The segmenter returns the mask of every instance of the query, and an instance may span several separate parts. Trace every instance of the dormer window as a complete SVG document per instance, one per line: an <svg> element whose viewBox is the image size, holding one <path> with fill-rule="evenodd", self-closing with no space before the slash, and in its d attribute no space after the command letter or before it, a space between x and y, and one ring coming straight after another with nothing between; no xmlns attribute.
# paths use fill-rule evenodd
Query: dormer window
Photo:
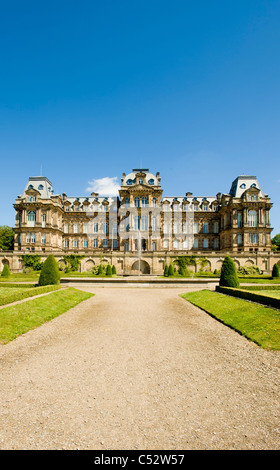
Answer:
<svg viewBox="0 0 280 470"><path fill-rule="evenodd" d="M241 189L246 189L246 184L244 183L243 182L240 186Z"/></svg>
<svg viewBox="0 0 280 470"><path fill-rule="evenodd" d="M149 179L148 183L151 185L154 185L154 179Z"/></svg>
<svg viewBox="0 0 280 470"><path fill-rule="evenodd" d="M127 181L127 185L132 185L133 184L133 180L132 179L128 179Z"/></svg>
<svg viewBox="0 0 280 470"><path fill-rule="evenodd" d="M39 190L43 190L44 189L42 184L41 183L38 187Z"/></svg>
<svg viewBox="0 0 280 470"><path fill-rule="evenodd" d="M141 177L139 180L139 184L143 184L143 179Z"/></svg>

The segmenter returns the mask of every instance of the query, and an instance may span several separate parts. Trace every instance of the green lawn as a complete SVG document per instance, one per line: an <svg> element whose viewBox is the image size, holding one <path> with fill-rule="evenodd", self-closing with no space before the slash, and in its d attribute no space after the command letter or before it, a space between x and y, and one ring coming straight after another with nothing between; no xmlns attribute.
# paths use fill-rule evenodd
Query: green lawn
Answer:
<svg viewBox="0 0 280 470"><path fill-rule="evenodd" d="M36 283L39 279L40 272L36 271L38 272L22 273L11 273L10 276L6 277L4 277L0 275L0 282L2 283L9 282L7 283L16 282L31 282Z"/></svg>
<svg viewBox="0 0 280 470"><path fill-rule="evenodd" d="M52 292L45 296L35 299L29 300L14 306L8 306L0 309L0 343L5 344L19 336L64 313L81 302L95 295L72 288L68 288Z"/></svg>
<svg viewBox="0 0 280 470"><path fill-rule="evenodd" d="M228 326L234 329L247 338L256 343L261 347L269 349L280 350L280 311L239 299L208 290L201 290L184 294L180 294L183 298L204 310Z"/></svg>

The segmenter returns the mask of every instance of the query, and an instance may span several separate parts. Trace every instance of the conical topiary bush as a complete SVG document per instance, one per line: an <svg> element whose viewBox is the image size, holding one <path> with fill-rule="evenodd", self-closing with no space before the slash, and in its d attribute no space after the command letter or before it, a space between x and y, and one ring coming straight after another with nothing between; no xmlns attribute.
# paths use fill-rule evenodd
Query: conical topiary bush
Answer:
<svg viewBox="0 0 280 470"><path fill-rule="evenodd" d="M106 276L111 276L112 274L112 268L110 264L108 264L106 270Z"/></svg>
<svg viewBox="0 0 280 470"><path fill-rule="evenodd" d="M273 278L277 278L280 277L280 275L279 266L276 264L274 264L272 272L272 276Z"/></svg>
<svg viewBox="0 0 280 470"><path fill-rule="evenodd" d="M116 268L114 264L112 267L112 275L116 275L117 273L116 272Z"/></svg>
<svg viewBox="0 0 280 470"><path fill-rule="evenodd" d="M48 285L59 284L60 282L60 276L58 264L55 259L53 255L49 255L43 265L40 275L38 283L39 286Z"/></svg>
<svg viewBox="0 0 280 470"><path fill-rule="evenodd" d="M164 276L167 277L168 275L168 266L166 263L164 270Z"/></svg>
<svg viewBox="0 0 280 470"><path fill-rule="evenodd" d="M227 255L224 259L223 264L221 269L221 273L219 285L221 286L228 287L238 288L240 284L239 281L237 273L235 264L232 259L228 256Z"/></svg>
<svg viewBox="0 0 280 470"><path fill-rule="evenodd" d="M173 276L174 274L174 268L172 264L170 264L168 271L168 276Z"/></svg>
<svg viewBox="0 0 280 470"><path fill-rule="evenodd" d="M1 276L5 277L9 277L10 276L10 272L8 264L5 264L2 271Z"/></svg>

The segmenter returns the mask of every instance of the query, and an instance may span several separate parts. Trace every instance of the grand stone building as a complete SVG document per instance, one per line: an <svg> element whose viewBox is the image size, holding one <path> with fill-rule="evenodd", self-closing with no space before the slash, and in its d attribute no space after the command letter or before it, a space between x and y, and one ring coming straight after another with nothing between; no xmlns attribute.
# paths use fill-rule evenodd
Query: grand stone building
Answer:
<svg viewBox="0 0 280 470"><path fill-rule="evenodd" d="M268 195L263 192L255 176L238 176L233 182L228 194L218 193L214 196L196 196L189 192L182 196L164 197L159 173L153 174L147 169L133 169L131 173L122 175L118 197L101 197L96 192L88 196L70 197L65 194L56 194L50 181L45 177L30 177L22 194L17 197L14 206L16 213L14 253L7 255L1 253L2 263L9 262L11 270L18 271L22 269L20 254L33 253L40 254L43 260L49 253L54 254L58 261L62 262L65 254L82 254L81 270L89 270L102 259L116 266L118 274L131 274L139 271L143 273L162 274L165 264L175 257L192 255L198 260L197 269L199 268L199 259L204 259L204 269L220 269L225 254L230 254L238 267L246 265L256 265L264 272L270 272L276 256L271 252L271 240L270 211L272 204Z"/></svg>

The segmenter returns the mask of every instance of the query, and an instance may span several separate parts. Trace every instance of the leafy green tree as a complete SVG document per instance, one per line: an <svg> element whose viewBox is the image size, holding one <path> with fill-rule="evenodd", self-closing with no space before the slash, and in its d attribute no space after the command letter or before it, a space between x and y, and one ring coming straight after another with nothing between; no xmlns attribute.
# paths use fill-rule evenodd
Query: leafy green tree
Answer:
<svg viewBox="0 0 280 470"><path fill-rule="evenodd" d="M10 276L10 272L8 264L5 264L2 271L1 276L5 277L9 277Z"/></svg>
<svg viewBox="0 0 280 470"><path fill-rule="evenodd" d="M280 234L275 235L271 240L271 243L272 251L280 251Z"/></svg>
<svg viewBox="0 0 280 470"><path fill-rule="evenodd" d="M36 255L26 254L21 256L22 261L25 268L30 268L35 271L40 271L42 268L43 264L41 261L41 257L40 255Z"/></svg>
<svg viewBox="0 0 280 470"><path fill-rule="evenodd" d="M220 286L238 288L240 284L239 281L235 264L232 259L228 256L225 256L222 266L221 271L220 281L219 284Z"/></svg>
<svg viewBox="0 0 280 470"><path fill-rule="evenodd" d="M60 276L58 264L55 259L53 255L49 255L43 265L40 275L38 284L40 285L38 286L49 285L55 285L60 283Z"/></svg>
<svg viewBox="0 0 280 470"><path fill-rule="evenodd" d="M13 250L14 248L14 229L8 226L0 226L0 250L6 251Z"/></svg>
<svg viewBox="0 0 280 470"><path fill-rule="evenodd" d="M272 277L275 278L279 278L280 276L279 266L276 264L274 264L272 272Z"/></svg>

